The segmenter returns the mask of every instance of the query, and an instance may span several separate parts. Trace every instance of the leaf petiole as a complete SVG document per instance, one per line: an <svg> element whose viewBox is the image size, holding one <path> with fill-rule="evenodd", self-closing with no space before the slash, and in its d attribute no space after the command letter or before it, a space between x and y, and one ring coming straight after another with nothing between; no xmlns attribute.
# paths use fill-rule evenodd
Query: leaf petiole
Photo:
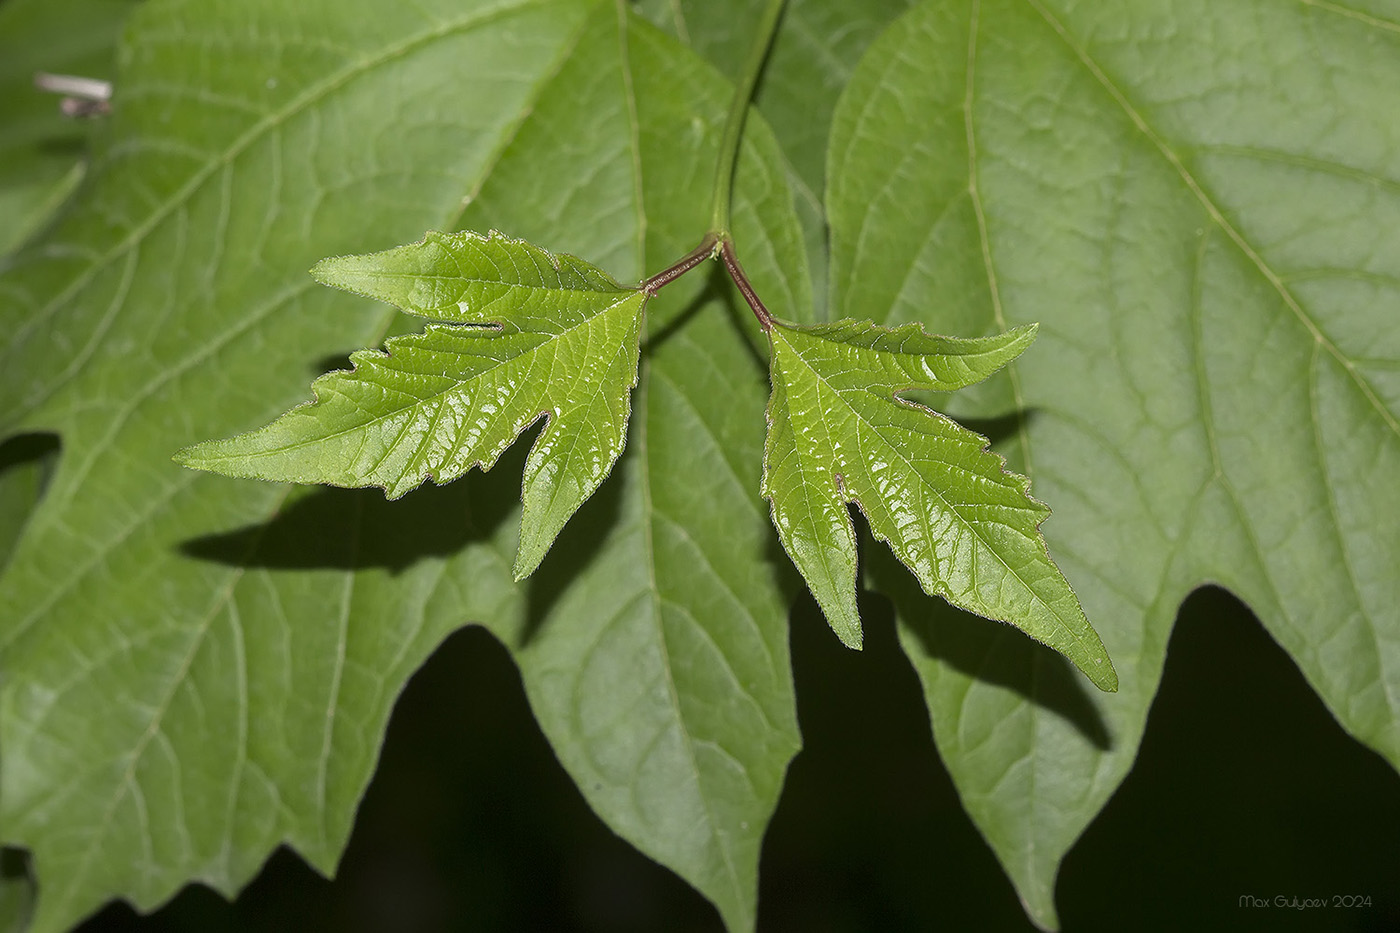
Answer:
<svg viewBox="0 0 1400 933"><path fill-rule="evenodd" d="M640 287L649 297L705 260L719 256L765 332L771 331L774 320L747 277L737 257L729 228L733 181L744 124L755 88L785 4L785 0L770 0L761 18L745 69L737 81L719 147L712 196L712 227L697 247L671 266L644 281Z"/></svg>
<svg viewBox="0 0 1400 933"><path fill-rule="evenodd" d="M730 238L722 238L712 232L707 234L698 246L672 265L643 281L639 287L648 297L654 296L660 289L702 263L717 256L721 258L726 269L759 321L760 325L765 332L771 330L774 320L749 280L739 261Z"/></svg>
<svg viewBox="0 0 1400 933"><path fill-rule="evenodd" d="M701 263L714 257L718 251L720 240L716 233L710 232L704 237L699 245L677 262L642 282L640 288L649 296L653 296L663 287Z"/></svg>
<svg viewBox="0 0 1400 933"><path fill-rule="evenodd" d="M767 334L772 328L774 319L760 298L745 274L734 250L732 239L725 237L720 243L720 255L727 270L757 318L763 331Z"/></svg>

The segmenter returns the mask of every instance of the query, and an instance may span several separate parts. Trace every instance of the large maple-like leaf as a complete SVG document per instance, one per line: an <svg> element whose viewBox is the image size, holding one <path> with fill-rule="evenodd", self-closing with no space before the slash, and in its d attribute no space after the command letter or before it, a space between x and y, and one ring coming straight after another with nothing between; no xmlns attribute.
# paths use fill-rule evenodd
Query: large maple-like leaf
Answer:
<svg viewBox="0 0 1400 933"><path fill-rule="evenodd" d="M689 250L705 227L708 182L730 86L694 55L614 4L597 0L476 0L200 3L157 0L142 7L127 36L109 140L70 216L0 277L0 319L10 335L0 367L1 429L58 432L63 452L0 583L0 821L5 841L30 848L40 887L36 930L61 930L115 895L150 909L193 878L232 894L286 841L324 873L334 870L400 686L448 631L479 621L510 646L542 730L591 805L615 831L701 889L735 930L753 926L759 843L798 741L786 644L784 580L766 560L772 539L760 495L764 375L754 356L758 330L740 331L701 276L673 285L650 303L627 451L526 586L510 579L518 520L502 468L386 502L379 491L306 491L185 471L168 459L180 446L264 423L300 400L329 353L378 344L405 320L384 306L317 287L305 270L322 257L404 244L428 229L500 229L593 261L619 281L637 281ZM757 284L800 318L810 313L805 256L780 153L760 119L747 129L736 184L734 224Z"/></svg>
<svg viewBox="0 0 1400 933"><path fill-rule="evenodd" d="M390 339L383 350L352 353L353 371L327 374L315 382L316 403L296 408L263 429L223 441L205 442L176 455L187 466L232 476L352 487L379 486L395 499L429 479L444 484L478 466L488 470L520 433L543 417L549 419L533 446L524 470L522 526L515 575L518 580L534 571L567 520L603 481L624 448L631 390L636 383L639 334L647 293L621 285L595 266L496 235L429 233L422 242L376 254L323 260L312 271L319 281L388 302L411 314L463 326L429 325L425 332Z"/></svg>
<svg viewBox="0 0 1400 933"><path fill-rule="evenodd" d="M928 592L987 618L1009 622L1066 655L1103 690L1116 690L1117 678L1100 641L1049 554L1037 529L1050 510L1029 496L1027 478L1005 471L1003 457L986 450L987 439L922 406L895 398L906 390L952 391L980 381L1018 356L1035 337L1033 326L975 340L928 336L916 323L890 331L867 322L842 322L793 328L777 322L770 330L772 385L763 487L772 504L774 521L784 545L802 573L832 627L846 644L859 648L862 636L856 601L856 542L846 503L858 503L876 537L886 541Z"/></svg>
<svg viewBox="0 0 1400 933"><path fill-rule="evenodd" d="M904 646L924 682L935 739L970 813L999 856L1033 919L1052 927L1058 863L1130 769L1161 672L1170 627L1184 595L1203 583L1222 583L1248 602L1350 733L1400 765L1400 483L1400 363L1399 147L1395 144L1393 87L1400 86L1400 36L1394 3L1142 2L1091 4L1043 0L926 0L870 48L835 115L828 170L833 308L846 315L975 335L1040 321L1038 351L946 404L952 414L992 418L1003 452L1056 510L1045 537L1115 661L1122 685L1114 697L1084 693L1050 652L924 598L896 563L872 550L871 585L895 598Z"/></svg>

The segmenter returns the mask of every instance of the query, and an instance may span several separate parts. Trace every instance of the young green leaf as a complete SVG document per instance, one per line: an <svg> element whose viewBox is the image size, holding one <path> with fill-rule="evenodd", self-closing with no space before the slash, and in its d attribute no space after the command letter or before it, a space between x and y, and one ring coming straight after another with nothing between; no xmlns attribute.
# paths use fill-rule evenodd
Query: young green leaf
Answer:
<svg viewBox="0 0 1400 933"><path fill-rule="evenodd" d="M1037 527L1050 511L1028 495L1029 480L1005 470L1005 460L986 449L987 440L930 409L896 397L909 389L951 391L982 380L1019 355L1036 336L1034 324L982 339L931 337L915 324L893 329L847 320L832 324L806 327L776 323L770 331L772 387L763 484L782 543L803 575L836 634L849 646L860 647L862 636L856 601L856 544L846 504L858 503L876 536L886 541L928 592L987 618L1008 622L1069 657L1101 690L1116 691L1117 677L1101 641L1088 622L1068 584L1051 559Z"/></svg>
<svg viewBox="0 0 1400 933"><path fill-rule="evenodd" d="M312 269L318 281L393 304L405 312L447 323L429 324L423 333L389 339L383 349L352 353L353 370L332 372L313 383L316 401L296 408L260 430L187 448L175 456L184 465L232 476L353 487L382 486L390 499L397 498L428 480L447 483L477 466L488 470L521 433L542 418L548 419L524 466L522 529L514 574L521 580L537 566L567 520L603 481L624 447L631 392L637 381L640 325L648 294L635 287L622 286L595 266L496 234L429 234L420 242L375 254L327 259Z"/></svg>

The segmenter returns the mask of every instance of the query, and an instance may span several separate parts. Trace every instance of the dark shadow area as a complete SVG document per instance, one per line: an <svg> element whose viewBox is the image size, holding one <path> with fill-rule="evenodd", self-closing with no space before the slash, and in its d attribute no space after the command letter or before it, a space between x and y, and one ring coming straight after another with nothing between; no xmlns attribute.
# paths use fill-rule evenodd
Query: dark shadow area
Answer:
<svg viewBox="0 0 1400 933"><path fill-rule="evenodd" d="M871 573L878 588L892 596L901 616L927 653L968 676L1012 690L1027 700L1071 722L1090 743L1105 751L1113 744L1100 712L1089 697L1095 688L1061 655L1006 624L992 621L951 606L941 599L927 596L909 571L887 554L872 554Z"/></svg>
<svg viewBox="0 0 1400 933"><path fill-rule="evenodd" d="M925 594L916 577L894 557L888 545L874 539L857 513L863 572L879 592L889 595L899 616L918 639L926 653L969 676L1011 689L1026 699L1068 720L1096 747L1108 750L1112 742L1105 723L1089 695L1093 689L1064 657L1004 623L989 620L949 605L945 600ZM963 426L987 438L992 445L1017 435L1034 411L1016 411L996 418L962 421Z"/></svg>
<svg viewBox="0 0 1400 933"><path fill-rule="evenodd" d="M1305 681L1300 670L1242 603L1220 588L1199 589L1184 602L1170 642L1164 676L1133 771L1064 862L1057 891L1064 930L1354 931L1364 933L1400 930L1400 777L1381 757L1348 737ZM1336 898L1370 897L1370 906L1346 906ZM1280 906L1293 900L1322 899L1322 907Z"/></svg>
<svg viewBox="0 0 1400 933"><path fill-rule="evenodd" d="M848 650L831 632L814 601L805 593L793 612L790 639L804 747L789 768L780 803L764 843L760 881L759 930L840 933L847 931L1029 930L1011 886L963 810L953 785L934 747L920 683L899 645L889 602L864 593L859 604L866 637L862 651Z"/></svg>
<svg viewBox="0 0 1400 933"><path fill-rule="evenodd" d="M967 429L987 438L990 445L994 446L1014 437L1031 423L1039 415L1034 408L1014 411L994 418L956 418L957 422Z"/></svg>
<svg viewBox="0 0 1400 933"><path fill-rule="evenodd" d="M49 432L36 432L13 435L0 442L0 477L7 475L10 471L19 468L38 465L43 466L46 481L61 449L59 435Z"/></svg>
<svg viewBox="0 0 1400 933"><path fill-rule="evenodd" d="M900 563L885 543L874 540L861 520L862 569L876 590L888 596L899 616L917 638L925 653L970 677L999 685L1070 722L1090 742L1104 751L1113 745L1105 721L1090 696L1095 689L1063 656L1007 624L982 618L925 593L916 577ZM1019 428L1023 413L1016 413L971 427L996 442Z"/></svg>
<svg viewBox="0 0 1400 933"><path fill-rule="evenodd" d="M337 371L349 371L354 368L350 357L350 350L342 353L329 354L314 361L308 368L313 378Z"/></svg>
<svg viewBox="0 0 1400 933"><path fill-rule="evenodd" d="M525 698L519 675L507 651L483 629L473 627L451 635L408 684L393 713L381 762L360 809L350 843L334 881L324 879L285 847L274 854L256 880L231 904L206 887L189 887L151 917L137 917L127 905L111 905L81 928L88 933L119 930L201 933L334 931L341 933L433 933L437 931L552 931L590 933L720 933L718 913L682 881L621 841L594 816L540 733Z"/></svg>
<svg viewBox="0 0 1400 933"><path fill-rule="evenodd" d="M1221 590L1195 593L1182 607L1160 693L1152 709L1139 758L1124 784L1067 857L1057 889L1064 931L1353 931L1365 933L1400 930L1400 778L1382 758L1345 736L1295 666L1243 604ZM791 639L804 747L789 770L780 805L765 841L760 897L760 931L870 931L982 930L1033 933L1009 883L967 816L932 744L918 681L897 647L889 606L868 597L860 604L868 636L864 652L847 651L832 637L809 598L795 612ZM1274 906L1279 899L1326 899L1326 909ZM1333 897L1370 896L1370 906L1341 907ZM1245 895L1268 902L1268 907L1240 906Z"/></svg>
<svg viewBox="0 0 1400 933"><path fill-rule="evenodd" d="M1291 662L1241 604L1219 590L1205 590L1184 603L1138 763L1066 861L1057 892L1066 933L1139 931L1394 931L1400 925L1400 776L1341 731ZM475 627L451 636L409 684L393 715L380 766L365 798L337 881L326 881L283 849L232 905L202 886L189 888L150 918L114 904L82 927L84 933L270 931L718 931L718 915L686 885L618 840L592 815L537 729L507 651ZM812 601L804 596L792 618L791 644L805 747L792 765L762 853L759 929L768 933L919 933L940 930L1034 933L998 863L971 823L933 747L919 683L897 644L890 606L879 598L865 598L866 650L850 652L831 634ZM1238 907L1244 894L1266 897L1371 896L1371 907L1308 909Z"/></svg>
<svg viewBox="0 0 1400 933"><path fill-rule="evenodd" d="M487 474L475 470L443 487L429 483L394 501L387 501L381 489L347 489L317 487L295 493L291 502L269 521L228 532L199 537L180 544L181 552L195 558L233 566L287 569L352 569L380 567L399 573L422 558L449 556L473 541L490 537L518 503L522 467L537 430L523 435Z"/></svg>
<svg viewBox="0 0 1400 933"><path fill-rule="evenodd" d="M0 846L0 879L8 881L29 877L29 855L25 850L9 846Z"/></svg>
<svg viewBox="0 0 1400 933"><path fill-rule="evenodd" d="M61 450L59 436L53 433L28 433L11 436L0 443L0 570L7 566L30 516L41 500L56 469Z"/></svg>
<svg viewBox="0 0 1400 933"><path fill-rule="evenodd" d="M31 919L36 889L33 879L28 851L7 846L0 846L0 909L9 929L18 931L27 928Z"/></svg>
<svg viewBox="0 0 1400 933"><path fill-rule="evenodd" d="M629 446L599 488L566 523L541 563L541 572L531 575L526 594L526 618L520 634L522 648L530 643L559 599L580 574L585 572L597 554L599 547L618 522L621 512L625 472L636 468L637 452Z"/></svg>
<svg viewBox="0 0 1400 933"><path fill-rule="evenodd" d="M29 144L32 147L38 149L45 157L70 159L76 162L88 156L89 139L82 124L76 123L72 125L72 131L67 133L56 133L48 135ZM59 98L55 95L52 99L56 106Z"/></svg>

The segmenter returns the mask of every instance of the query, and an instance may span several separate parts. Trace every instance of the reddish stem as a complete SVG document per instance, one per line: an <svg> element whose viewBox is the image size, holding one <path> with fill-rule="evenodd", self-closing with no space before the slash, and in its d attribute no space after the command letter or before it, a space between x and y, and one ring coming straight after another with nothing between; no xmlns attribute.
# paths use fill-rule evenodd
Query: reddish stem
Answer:
<svg viewBox="0 0 1400 933"><path fill-rule="evenodd" d="M653 296L663 287L701 263L713 257L718 237L712 232L707 234L697 247L676 263L644 281L640 287L649 296Z"/></svg>
<svg viewBox="0 0 1400 933"><path fill-rule="evenodd" d="M655 295L660 289L718 253L722 260L731 278L739 289L765 332L772 330L774 320L751 284L738 259L731 240L725 236L710 231L698 246L677 262L642 282L640 287L649 297Z"/></svg>
<svg viewBox="0 0 1400 933"><path fill-rule="evenodd" d="M743 270L733 248L732 241L726 238L722 241L720 253L726 268L755 315L765 333L771 331L774 320L757 294Z"/></svg>

